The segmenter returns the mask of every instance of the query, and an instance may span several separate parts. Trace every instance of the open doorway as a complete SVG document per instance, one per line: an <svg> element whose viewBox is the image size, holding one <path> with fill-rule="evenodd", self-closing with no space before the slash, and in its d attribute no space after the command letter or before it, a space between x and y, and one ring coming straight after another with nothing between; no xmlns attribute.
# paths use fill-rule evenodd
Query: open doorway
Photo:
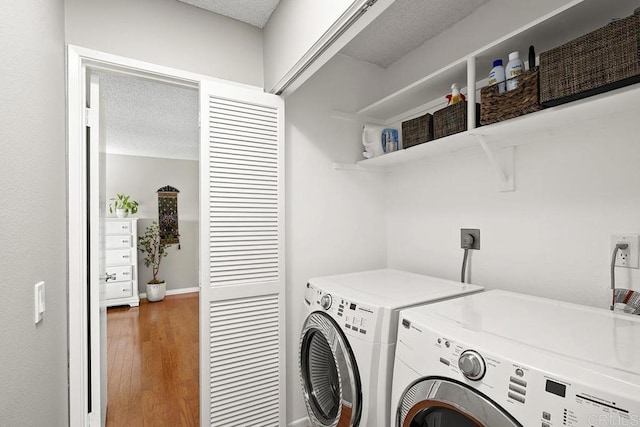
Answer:
<svg viewBox="0 0 640 427"><path fill-rule="evenodd" d="M98 260L104 253L104 246L95 245L99 222L98 208L106 206L106 191L96 191L95 177L104 170L88 148L101 139L94 136L96 114L92 101L100 97L89 96L88 77L95 71L114 71L199 90L200 132L200 158L199 305L199 377L200 425L241 425L272 420L280 425L285 423L285 375L284 184L284 100L257 87L248 87L195 74L73 46L68 47L68 190L69 212L68 230L69 278L69 425L75 427L101 425L105 381L101 376L101 343L95 341L103 336L97 328L106 312L96 297L105 286L106 276ZM238 407L257 408L261 410L237 411ZM212 348L225 349L215 353Z"/></svg>
<svg viewBox="0 0 640 427"><path fill-rule="evenodd" d="M100 132L104 142L104 186L109 208L105 208L107 225L104 231L106 272L125 270L106 285L107 326L106 331L107 401L106 423L108 427L144 425L199 425L198 357L199 207L199 133L198 120L199 102L197 89L113 71L95 70L100 83ZM161 258L154 278L149 252L142 252L139 240L156 224L163 226L158 190L176 189L173 221L179 233L170 240L162 241L165 256ZM119 194L125 194L138 203L136 212L124 218L117 218L112 200ZM146 284L153 278L164 281L167 295L160 301L152 302Z"/></svg>

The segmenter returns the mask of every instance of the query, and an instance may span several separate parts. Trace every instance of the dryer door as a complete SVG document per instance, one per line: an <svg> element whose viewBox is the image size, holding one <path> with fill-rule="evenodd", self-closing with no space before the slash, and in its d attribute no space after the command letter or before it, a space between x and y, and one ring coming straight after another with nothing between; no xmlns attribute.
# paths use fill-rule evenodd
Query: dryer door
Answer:
<svg viewBox="0 0 640 427"><path fill-rule="evenodd" d="M358 426L361 417L362 405L360 376L352 351L344 334L334 320L322 312L313 312L307 318L303 327L300 344L300 370L304 396L309 416L314 426Z"/></svg>
<svg viewBox="0 0 640 427"><path fill-rule="evenodd" d="M463 384L453 380L436 377L429 377L416 382L405 391L400 402L396 416L396 427L521 427L523 426L502 408L482 393Z"/></svg>

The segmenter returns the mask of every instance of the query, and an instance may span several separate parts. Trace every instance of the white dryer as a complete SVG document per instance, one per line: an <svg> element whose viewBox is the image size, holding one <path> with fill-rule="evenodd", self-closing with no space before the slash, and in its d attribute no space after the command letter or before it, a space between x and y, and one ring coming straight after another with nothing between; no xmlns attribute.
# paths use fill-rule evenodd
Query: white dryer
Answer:
<svg viewBox="0 0 640 427"><path fill-rule="evenodd" d="M390 396L399 309L447 299L481 291L483 287L445 280L396 270L386 269L310 279L305 294L304 305L308 313L302 329L299 348L299 358L302 387L310 421L313 426L355 426L370 427L387 426L390 418Z"/></svg>
<svg viewBox="0 0 640 427"><path fill-rule="evenodd" d="M428 309L414 308L401 311L392 392L392 425L407 427L524 427L564 427L627 426L640 425L640 317L615 313L605 310L502 291L490 291L432 305Z"/></svg>

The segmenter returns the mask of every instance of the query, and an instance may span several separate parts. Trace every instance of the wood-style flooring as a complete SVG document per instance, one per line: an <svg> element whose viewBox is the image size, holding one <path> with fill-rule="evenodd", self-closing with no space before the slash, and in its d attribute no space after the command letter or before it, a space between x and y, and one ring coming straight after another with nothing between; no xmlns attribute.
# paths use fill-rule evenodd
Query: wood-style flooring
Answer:
<svg viewBox="0 0 640 427"><path fill-rule="evenodd" d="M142 299L140 306L135 308L123 307L109 308L107 314L108 392L107 427L164 426L199 426L198 293L166 296L163 301L150 303Z"/></svg>

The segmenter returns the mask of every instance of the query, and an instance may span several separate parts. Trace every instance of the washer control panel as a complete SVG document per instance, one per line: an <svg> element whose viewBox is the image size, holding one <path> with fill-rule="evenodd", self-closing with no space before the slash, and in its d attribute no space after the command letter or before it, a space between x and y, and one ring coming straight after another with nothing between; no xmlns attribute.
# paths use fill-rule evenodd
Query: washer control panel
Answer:
<svg viewBox="0 0 640 427"><path fill-rule="evenodd" d="M345 334L356 336L363 339L372 340L375 334L377 325L377 314L374 308L343 297L334 293L323 291L312 284L308 282L305 294L305 305L311 309L324 312L331 316L340 326Z"/></svg>
<svg viewBox="0 0 640 427"><path fill-rule="evenodd" d="M449 378L464 383L488 396L525 426L557 427L607 426L640 426L640 384L635 385L636 393L618 391L617 383L604 375L589 371L574 378L567 378L554 372L577 371L570 366L563 370L561 366L568 366L569 362L545 359L546 370L540 369L542 355L533 350L520 353L525 360L509 360L509 346L502 347L499 352L492 348L488 352L480 341L471 344L459 341L454 337L441 334L427 327L412 324L409 320L401 318L398 334L398 347L404 350L396 352L396 357L423 376L437 376Z"/></svg>

